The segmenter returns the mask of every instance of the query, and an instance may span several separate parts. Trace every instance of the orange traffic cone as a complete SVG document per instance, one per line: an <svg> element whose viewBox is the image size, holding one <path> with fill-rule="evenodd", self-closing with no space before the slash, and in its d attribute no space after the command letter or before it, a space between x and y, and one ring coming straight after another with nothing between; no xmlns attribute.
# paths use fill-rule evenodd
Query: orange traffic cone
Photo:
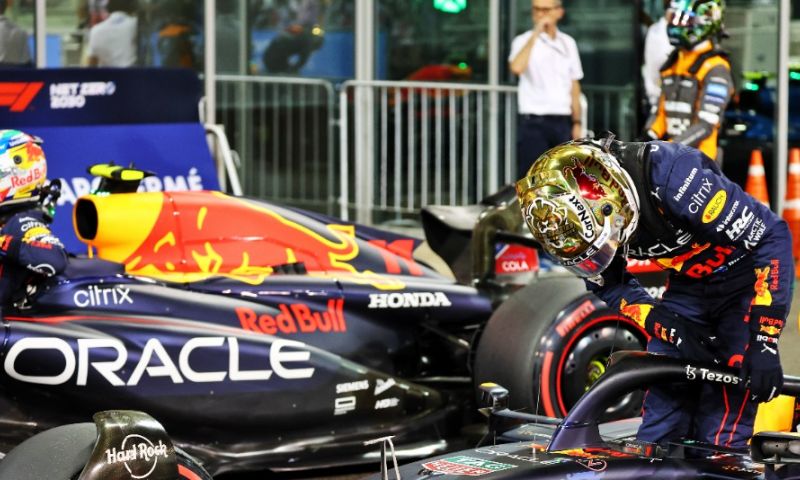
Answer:
<svg viewBox="0 0 800 480"><path fill-rule="evenodd" d="M792 236L793 248L793 254L796 266L800 257L800 148L791 148L788 170L787 189L786 200L784 205L783 216L789 227Z"/></svg>
<svg viewBox="0 0 800 480"><path fill-rule="evenodd" d="M763 159L761 150L757 149L752 151L745 188L745 191L763 204L769 207L769 197L767 191L767 187Z"/></svg>

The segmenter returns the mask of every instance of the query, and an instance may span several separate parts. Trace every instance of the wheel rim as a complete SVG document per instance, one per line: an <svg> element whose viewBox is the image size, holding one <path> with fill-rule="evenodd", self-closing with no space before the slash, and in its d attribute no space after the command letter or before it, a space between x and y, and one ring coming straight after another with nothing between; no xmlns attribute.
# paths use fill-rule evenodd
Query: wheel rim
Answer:
<svg viewBox="0 0 800 480"><path fill-rule="evenodd" d="M559 393L563 398L563 406L569 410L577 401L601 376L606 370L609 357L614 351L627 350L643 350L646 342L637 334L623 325L610 322L605 322L589 330L573 343L568 352L563 353L567 356L562 369L557 374L562 376L561 381L562 388ZM604 419L620 418L635 414L641 405L642 393L634 392L623 397L607 409Z"/></svg>
<svg viewBox="0 0 800 480"><path fill-rule="evenodd" d="M588 391L589 389L605 372L608 361L608 357L604 355L598 355L590 360L587 366L585 391Z"/></svg>

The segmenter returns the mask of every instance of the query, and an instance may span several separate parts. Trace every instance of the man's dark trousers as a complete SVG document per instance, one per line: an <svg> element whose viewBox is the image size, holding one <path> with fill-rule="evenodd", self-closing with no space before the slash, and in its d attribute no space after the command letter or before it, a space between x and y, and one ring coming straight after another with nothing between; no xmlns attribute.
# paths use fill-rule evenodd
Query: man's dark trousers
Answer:
<svg viewBox="0 0 800 480"><path fill-rule="evenodd" d="M545 115L519 114L517 145L517 179L524 177L528 169L537 158L545 151L571 139L572 124L570 115Z"/></svg>

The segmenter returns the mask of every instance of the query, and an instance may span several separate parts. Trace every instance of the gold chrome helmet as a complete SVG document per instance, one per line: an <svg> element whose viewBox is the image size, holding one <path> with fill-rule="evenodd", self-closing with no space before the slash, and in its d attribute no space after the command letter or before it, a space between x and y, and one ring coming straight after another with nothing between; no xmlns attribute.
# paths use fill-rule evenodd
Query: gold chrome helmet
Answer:
<svg viewBox="0 0 800 480"><path fill-rule="evenodd" d="M563 144L546 151L532 165L524 178L517 182L516 189L523 216L530 230L546 251L569 270L581 277L593 277L605 270L613 259L619 245L626 243L635 231L639 216L639 200L631 178L601 140L584 139Z"/></svg>

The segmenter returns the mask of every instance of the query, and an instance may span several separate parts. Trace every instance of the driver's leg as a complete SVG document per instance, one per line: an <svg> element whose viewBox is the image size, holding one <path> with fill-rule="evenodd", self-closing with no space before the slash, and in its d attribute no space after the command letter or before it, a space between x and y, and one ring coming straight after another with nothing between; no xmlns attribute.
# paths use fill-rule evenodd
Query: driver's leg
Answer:
<svg viewBox="0 0 800 480"><path fill-rule="evenodd" d="M643 407L643 421L636 436L638 440L655 443L660 443L690 436L693 413L697 406L698 392L685 385L679 385L666 387L656 386L649 388L646 394ZM702 303L697 297L697 287L672 278L661 300L664 306L686 318L698 321L702 318L703 310ZM647 351L672 357L680 357L678 350L673 345L653 337L648 343Z"/></svg>
<svg viewBox="0 0 800 480"><path fill-rule="evenodd" d="M742 385L706 385L703 389L695 418L696 439L726 447L746 448L752 432L757 405L749 400ZM721 341L720 356L727 362L727 366L738 369L741 365L742 357L749 341L749 327L746 321L754 294L752 285L754 280L748 276L744 276L708 286L707 293L712 309L710 314L719 319L716 331Z"/></svg>

